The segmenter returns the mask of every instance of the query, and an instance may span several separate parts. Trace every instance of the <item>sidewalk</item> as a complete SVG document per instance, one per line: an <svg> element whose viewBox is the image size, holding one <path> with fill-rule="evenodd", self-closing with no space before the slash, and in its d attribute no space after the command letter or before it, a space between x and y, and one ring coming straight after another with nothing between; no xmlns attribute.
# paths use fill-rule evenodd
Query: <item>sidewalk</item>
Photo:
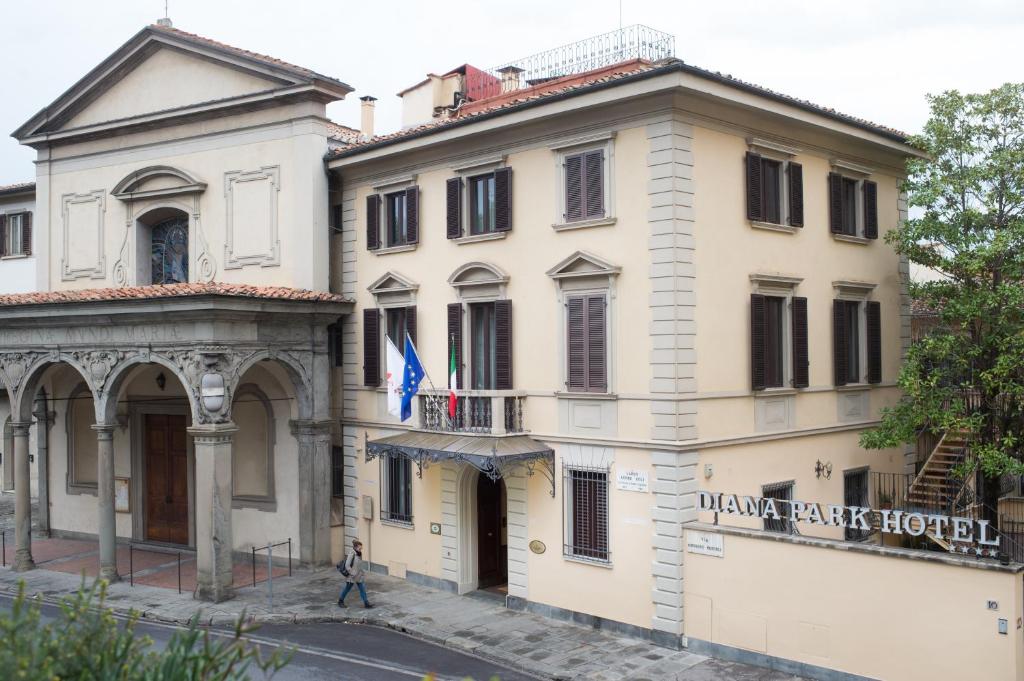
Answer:
<svg viewBox="0 0 1024 681"><path fill-rule="evenodd" d="M400 579L374 574L367 575L367 584L375 609L365 610L354 593L349 596L349 609L338 609L336 601L341 578L334 570L295 570L292 577L278 576L275 568L272 611L268 604L266 582L252 587L251 580L238 588L236 598L222 604L206 604L193 600L191 593L138 583L133 588L125 581L114 584L108 590L108 606L121 613L134 609L145 619L183 624L201 611L201 622L216 625L232 624L243 611L257 621L281 623L344 621L386 627L549 679L585 679L593 681L643 680L718 681L741 679L764 681L798 681L798 677L716 660L682 651L673 651L644 642L505 608L500 601L485 595L460 596L412 584ZM27 593L55 599L77 590L82 576L52 569L44 562L39 569L23 574L0 568L0 591L16 592L20 578L25 580Z"/></svg>

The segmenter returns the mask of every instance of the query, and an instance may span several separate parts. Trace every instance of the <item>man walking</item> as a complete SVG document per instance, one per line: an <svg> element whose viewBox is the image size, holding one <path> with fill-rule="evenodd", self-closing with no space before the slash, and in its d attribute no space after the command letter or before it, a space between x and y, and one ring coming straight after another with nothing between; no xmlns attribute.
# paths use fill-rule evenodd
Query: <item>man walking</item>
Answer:
<svg viewBox="0 0 1024 681"><path fill-rule="evenodd" d="M345 578L346 583L339 596L338 607L347 607L344 600L355 584L366 609L374 607L368 600L364 583L365 577L365 570L362 558L362 544L357 538L352 541L352 549L339 567L340 571Z"/></svg>

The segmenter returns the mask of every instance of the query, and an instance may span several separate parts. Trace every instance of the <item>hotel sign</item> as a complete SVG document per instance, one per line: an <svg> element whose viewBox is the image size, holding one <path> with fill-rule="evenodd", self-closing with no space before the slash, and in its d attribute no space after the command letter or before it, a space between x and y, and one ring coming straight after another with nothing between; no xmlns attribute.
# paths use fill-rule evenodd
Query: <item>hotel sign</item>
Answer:
<svg viewBox="0 0 1024 681"><path fill-rule="evenodd" d="M873 529L871 521L873 515L878 515L880 532L918 537L927 534L950 544L952 551L968 552L965 544L978 544L980 548L970 549L979 556L985 553L995 557L999 544L999 538L995 536L988 520L975 520L962 517L887 509L876 510L866 507L815 503L698 491L698 510L759 518L769 520L786 520L826 526L841 527L869 531Z"/></svg>

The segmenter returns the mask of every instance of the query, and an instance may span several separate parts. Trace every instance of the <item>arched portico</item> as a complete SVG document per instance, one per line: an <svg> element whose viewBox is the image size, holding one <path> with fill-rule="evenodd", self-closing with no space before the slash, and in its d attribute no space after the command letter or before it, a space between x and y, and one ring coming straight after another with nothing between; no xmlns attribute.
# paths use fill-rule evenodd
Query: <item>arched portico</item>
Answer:
<svg viewBox="0 0 1024 681"><path fill-rule="evenodd" d="M330 458L331 434L327 326L349 311L352 304L332 294L259 289L218 284L191 284L49 294L59 306L50 306L35 294L18 306L16 296L0 302L0 378L10 397L17 466L18 512L20 568L32 568L27 467L28 425L36 392L49 367L65 364L74 368L94 400L97 444L96 533L99 539L101 575L116 580L115 460L131 470L137 487L138 465L130 464L123 448L133 425L119 405L136 400L125 391L144 366L157 367L163 380L181 384L192 462L192 507L197 568L197 597L218 602L232 596L232 446L237 427L232 418L234 396L254 367L265 368L281 379L298 454L296 508L279 510L300 516L299 549L303 562L323 565L330 559Z"/></svg>

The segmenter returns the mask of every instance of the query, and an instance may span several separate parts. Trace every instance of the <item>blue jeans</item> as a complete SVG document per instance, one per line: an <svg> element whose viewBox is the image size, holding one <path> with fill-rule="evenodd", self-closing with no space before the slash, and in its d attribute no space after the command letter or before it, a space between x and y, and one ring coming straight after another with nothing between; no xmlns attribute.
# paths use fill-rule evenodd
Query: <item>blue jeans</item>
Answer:
<svg viewBox="0 0 1024 681"><path fill-rule="evenodd" d="M339 595L339 602L344 602L345 598L350 592L353 586L353 582L347 582ZM368 604L368 600L364 583L359 582L354 584L357 586L361 598L364 604Z"/></svg>

